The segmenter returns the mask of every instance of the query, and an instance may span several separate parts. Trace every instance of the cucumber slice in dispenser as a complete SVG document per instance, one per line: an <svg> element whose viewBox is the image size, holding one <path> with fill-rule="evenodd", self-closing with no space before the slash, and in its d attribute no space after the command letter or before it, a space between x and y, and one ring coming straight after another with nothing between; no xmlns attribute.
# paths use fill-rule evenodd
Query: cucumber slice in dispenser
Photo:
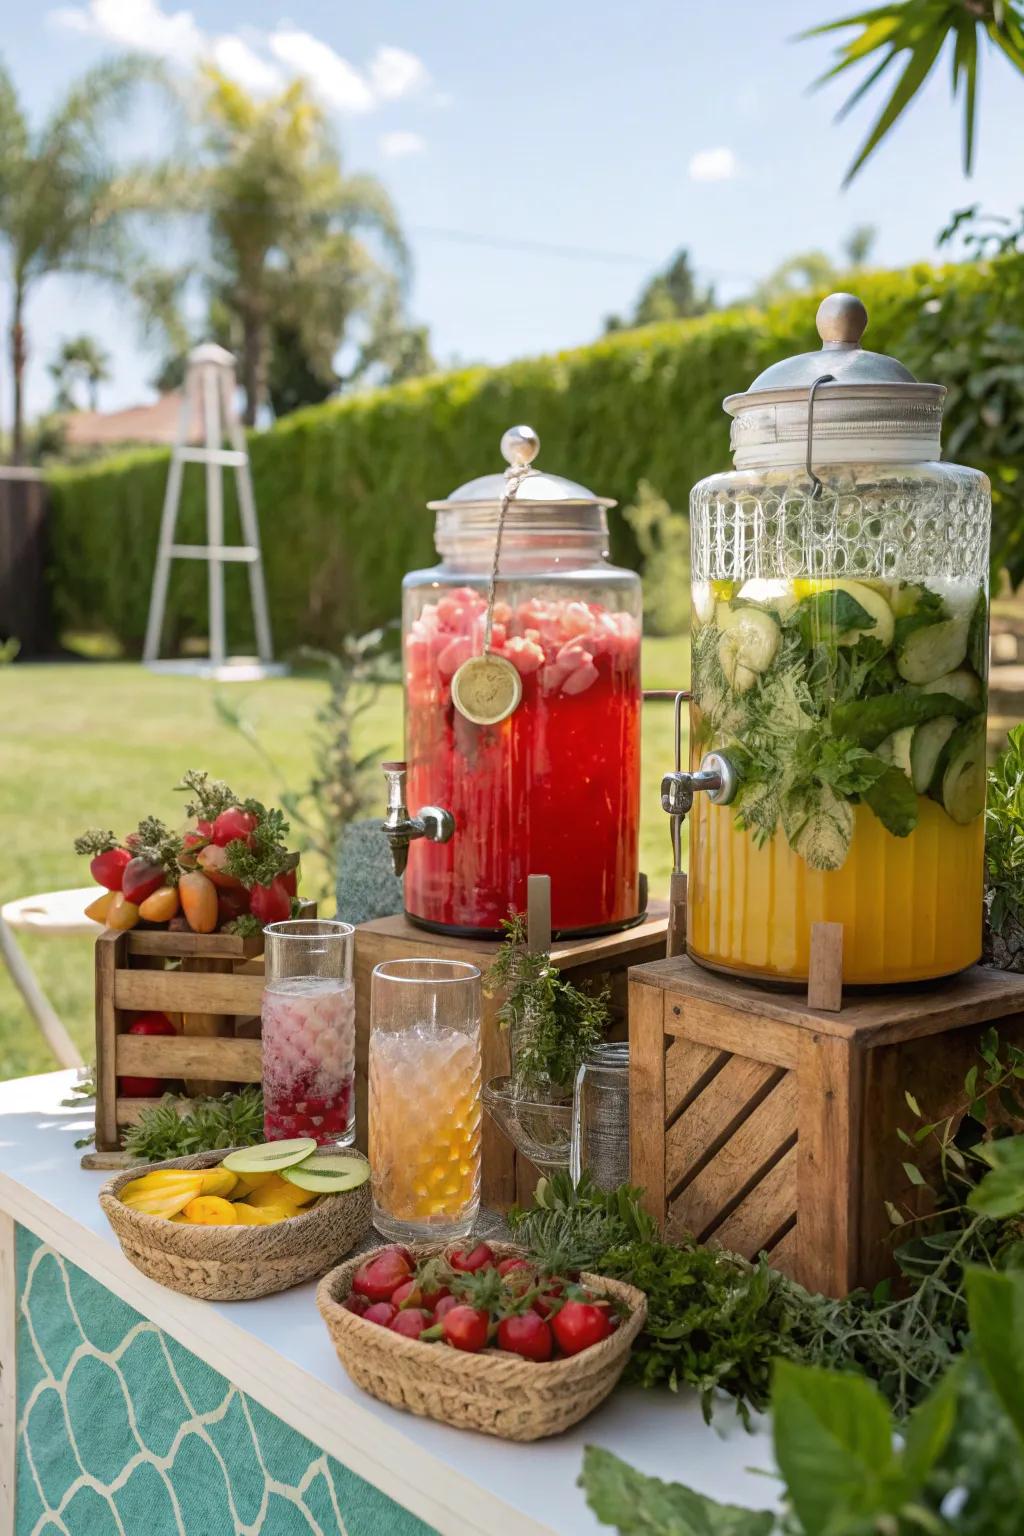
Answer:
<svg viewBox="0 0 1024 1536"><path fill-rule="evenodd" d="M904 680L917 685L927 684L959 669L967 654L969 620L960 617L913 629L897 648L897 670Z"/></svg>
<svg viewBox="0 0 1024 1536"><path fill-rule="evenodd" d="M926 722L915 729L910 751L911 777L915 791L919 794L926 794L932 786L944 749L959 724L953 716L943 715Z"/></svg>
<svg viewBox="0 0 1024 1536"><path fill-rule="evenodd" d="M715 619L721 635L718 644L719 661L727 681L735 692L746 692L770 666L776 654L780 639L780 628L774 618L763 610L750 606L734 608L719 603Z"/></svg>
<svg viewBox="0 0 1024 1536"><path fill-rule="evenodd" d="M942 805L951 819L961 825L967 825L984 811L987 777L985 721L972 720L959 727L947 745L942 783Z"/></svg>

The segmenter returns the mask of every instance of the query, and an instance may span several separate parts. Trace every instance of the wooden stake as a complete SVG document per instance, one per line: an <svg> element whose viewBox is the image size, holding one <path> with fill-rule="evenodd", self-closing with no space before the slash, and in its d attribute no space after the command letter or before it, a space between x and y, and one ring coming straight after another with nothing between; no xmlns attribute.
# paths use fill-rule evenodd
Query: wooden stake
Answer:
<svg viewBox="0 0 1024 1536"><path fill-rule="evenodd" d="M687 874L682 871L674 871L670 877L669 908L666 954L669 959L686 952L686 924Z"/></svg>
<svg viewBox="0 0 1024 1536"><path fill-rule="evenodd" d="M527 946L529 951L534 954L551 952L551 881L548 875L529 875L527 883L528 888L527 909Z"/></svg>
<svg viewBox="0 0 1024 1536"><path fill-rule="evenodd" d="M839 1012L842 1008L843 962L843 924L818 922L812 925L807 996L808 1008L816 1011Z"/></svg>

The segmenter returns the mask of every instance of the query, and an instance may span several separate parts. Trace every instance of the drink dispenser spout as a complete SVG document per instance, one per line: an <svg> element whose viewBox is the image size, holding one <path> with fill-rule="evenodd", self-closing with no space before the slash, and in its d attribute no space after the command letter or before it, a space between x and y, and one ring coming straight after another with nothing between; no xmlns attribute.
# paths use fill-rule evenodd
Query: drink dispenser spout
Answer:
<svg viewBox="0 0 1024 1536"><path fill-rule="evenodd" d="M661 787L661 805L670 820L673 855L673 873L681 871L681 824L692 807L696 793L703 792L713 804L728 805L734 797L737 787L736 771L728 756L715 752L704 755L697 772L684 772L681 766L682 744L682 709L691 697L687 691L675 692L657 691L645 694L644 698L674 698L674 736L675 758L674 770L663 775Z"/></svg>
<svg viewBox="0 0 1024 1536"><path fill-rule="evenodd" d="M411 817L405 802L407 765L404 761L382 763L387 786L387 808L383 826L390 846L395 874L401 877L406 867L410 842L423 836L434 843L447 843L455 832L455 818L449 810L434 806L423 806Z"/></svg>

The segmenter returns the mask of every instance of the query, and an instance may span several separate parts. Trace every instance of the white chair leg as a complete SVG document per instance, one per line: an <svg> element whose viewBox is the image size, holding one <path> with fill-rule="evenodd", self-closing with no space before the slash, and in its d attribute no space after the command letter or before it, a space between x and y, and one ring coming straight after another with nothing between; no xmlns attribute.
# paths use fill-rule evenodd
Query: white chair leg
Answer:
<svg viewBox="0 0 1024 1536"><path fill-rule="evenodd" d="M44 993L7 923L0 917L0 953L16 986L51 1050L62 1068L78 1068L84 1065L83 1059L49 1000Z"/></svg>

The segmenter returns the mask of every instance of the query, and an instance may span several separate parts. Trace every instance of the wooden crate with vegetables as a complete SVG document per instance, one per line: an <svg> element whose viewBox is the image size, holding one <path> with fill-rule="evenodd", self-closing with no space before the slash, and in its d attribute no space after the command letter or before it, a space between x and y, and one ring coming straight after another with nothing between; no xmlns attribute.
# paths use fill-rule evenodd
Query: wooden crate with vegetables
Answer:
<svg viewBox="0 0 1024 1536"><path fill-rule="evenodd" d="M310 916L315 909L297 897L298 854L287 849L288 825L279 811L238 796L225 784L192 770L178 787L186 793L185 825L175 831L153 816L120 841L112 832L88 832L76 841L76 850L91 857L90 870L102 889L86 910L103 928L96 945L96 1144L99 1151L116 1150L123 1131L170 1090L190 1096L216 1094L261 1080L259 1018L263 979L263 927L301 912Z"/></svg>

